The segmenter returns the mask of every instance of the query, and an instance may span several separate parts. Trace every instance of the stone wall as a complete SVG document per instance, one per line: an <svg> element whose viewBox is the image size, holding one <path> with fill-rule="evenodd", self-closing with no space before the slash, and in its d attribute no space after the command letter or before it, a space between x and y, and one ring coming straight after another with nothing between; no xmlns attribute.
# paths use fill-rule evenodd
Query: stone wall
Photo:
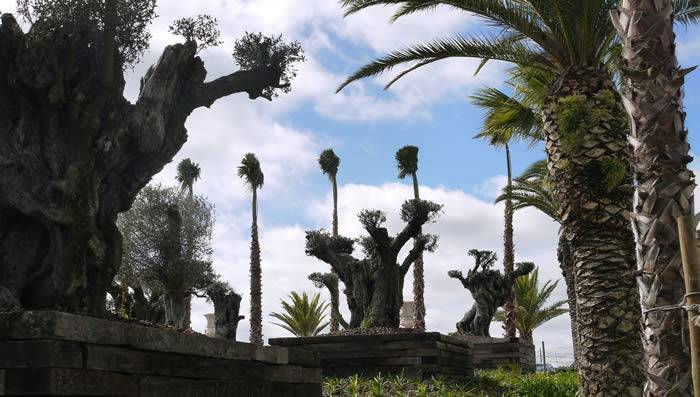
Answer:
<svg viewBox="0 0 700 397"><path fill-rule="evenodd" d="M518 338L495 338L473 337L460 337L460 339L464 339L472 343L473 349L473 360L474 368L481 369L494 369L500 366L515 365L520 367L523 372L535 372L535 349L534 345Z"/></svg>
<svg viewBox="0 0 700 397"><path fill-rule="evenodd" d="M473 376L473 370L470 345L466 341L432 332L427 333L410 333L386 335L367 335L325 336L294 338L275 338L268 341L275 346L296 347L320 354L323 374L327 376L343 377L358 374L369 376L391 373L398 374L402 373L408 377L429 377L433 375L456 376Z"/></svg>
<svg viewBox="0 0 700 397"><path fill-rule="evenodd" d="M107 320L56 312L35 312L0 313L0 395L109 395L132 396L276 396L304 397L321 395L321 373L318 355L304 350L275 347L264 347L138 324Z"/></svg>

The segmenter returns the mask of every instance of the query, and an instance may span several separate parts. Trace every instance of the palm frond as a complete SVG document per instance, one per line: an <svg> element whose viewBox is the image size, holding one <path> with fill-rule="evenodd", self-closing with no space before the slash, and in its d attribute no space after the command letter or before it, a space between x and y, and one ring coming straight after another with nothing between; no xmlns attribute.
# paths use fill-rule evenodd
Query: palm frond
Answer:
<svg viewBox="0 0 700 397"><path fill-rule="evenodd" d="M176 179L180 184L182 190L189 190L191 193L194 183L200 178L201 174L201 170L198 164L191 161L192 160L188 158L183 160L178 164L177 168L177 172Z"/></svg>
<svg viewBox="0 0 700 397"><path fill-rule="evenodd" d="M323 151L320 155L318 161L320 167L323 173L327 175L330 178L336 177L340 163L340 158L334 153L333 149L330 148Z"/></svg>
<svg viewBox="0 0 700 397"><path fill-rule="evenodd" d="M410 69L415 70L419 67L443 59L455 57L477 58L481 59L486 58L545 67L550 67L551 64L536 47L520 42L513 43L497 36L471 37L467 38L459 35L451 38L441 39L428 43L416 45L403 50L395 51L364 66L343 82L336 92L340 91L352 82L365 78L380 75L400 65L411 64ZM408 71L402 74L406 75Z"/></svg>
<svg viewBox="0 0 700 397"><path fill-rule="evenodd" d="M314 336L319 334L328 326L329 322L324 322L329 304L325 302L320 302L320 294L316 294L311 300L305 292L300 295L295 292L291 292L288 297L290 298L290 302L282 300L283 313L272 312L270 316L280 321L279 323L272 323L283 328L296 336Z"/></svg>
<svg viewBox="0 0 700 397"><path fill-rule="evenodd" d="M469 98L473 104L485 110L481 130L474 138L487 140L491 145L498 146L506 145L514 139L522 139L535 143L543 140L543 134L540 125L540 118L533 109L525 105L516 98L509 96L495 88L488 87L479 90Z"/></svg>
<svg viewBox="0 0 700 397"><path fill-rule="evenodd" d="M675 21L681 24L686 26L698 23L700 20L700 0L673 0L673 9Z"/></svg>
<svg viewBox="0 0 700 397"><path fill-rule="evenodd" d="M397 164L399 173L398 176L401 180L416 173L418 169L418 156L419 148L415 146L408 145L401 148L396 152L395 157Z"/></svg>
<svg viewBox="0 0 700 397"><path fill-rule="evenodd" d="M242 160L240 165L237 170L237 173L239 177L244 179L245 182L250 189L255 190L263 186L264 182L264 175L261 169L260 163L257 158L253 153L247 153Z"/></svg>

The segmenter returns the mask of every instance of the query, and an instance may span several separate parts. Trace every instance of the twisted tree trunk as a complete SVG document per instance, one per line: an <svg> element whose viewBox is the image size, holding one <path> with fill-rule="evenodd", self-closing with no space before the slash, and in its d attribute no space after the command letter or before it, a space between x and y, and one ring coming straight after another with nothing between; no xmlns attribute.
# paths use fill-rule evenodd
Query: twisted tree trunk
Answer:
<svg viewBox="0 0 700 397"><path fill-rule="evenodd" d="M685 289L680 259L678 230L676 220L680 215L694 215L694 174L687 166L691 161L684 122L686 117L682 103L684 78L692 69L680 69L676 58L675 35L673 29L673 2L669 0L622 0L618 12L613 12L613 20L622 40L625 63L625 106L631 118L632 127L629 139L633 148L632 164L636 183L632 221L636 239L636 255L643 310L677 304L684 300ZM682 343L688 330L682 324L684 315L680 310L647 312L644 317L644 345L648 360L645 395L652 396L680 395L689 396L693 393L690 378L691 361Z"/></svg>
<svg viewBox="0 0 700 397"><path fill-rule="evenodd" d="M634 268L634 241L627 218L631 195L625 187L626 180L609 180L615 174L628 175L625 167L629 159L626 141L626 126L623 109L611 79L602 66L595 66L568 70L558 77L546 102L544 114L545 143L554 196L558 203L563 235L570 245L575 269L579 354L580 392L582 396L619 395L640 396L643 377L639 298L634 278L630 275Z"/></svg>
<svg viewBox="0 0 700 397"><path fill-rule="evenodd" d="M280 85L280 71L271 69L243 70L205 84L206 71L193 42L166 47L158 62L143 76L139 99L133 105L123 98L124 81L120 56L114 55L114 66L103 69L94 60L102 59L84 36L57 33L50 38L24 34L12 15L4 14L0 27L0 308L56 309L102 315L105 310L106 292L120 264L122 239L116 224L117 214L129 209L138 191L173 158L187 139L185 121L194 109L212 104L217 98L246 91L251 99L262 96L265 88ZM112 85L103 85L102 70L112 70Z"/></svg>

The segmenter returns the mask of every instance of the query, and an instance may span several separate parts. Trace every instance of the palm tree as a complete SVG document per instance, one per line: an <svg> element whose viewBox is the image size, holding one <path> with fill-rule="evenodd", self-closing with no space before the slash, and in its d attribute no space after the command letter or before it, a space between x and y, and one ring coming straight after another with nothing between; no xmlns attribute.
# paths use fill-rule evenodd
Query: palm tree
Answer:
<svg viewBox="0 0 700 397"><path fill-rule="evenodd" d="M260 249L258 237L257 216L257 190L263 186L264 182L264 175L261 169L259 161L253 153L247 153L244 157L238 169L238 176L244 179L245 184L249 187L252 192L252 211L250 273L250 306L250 343L258 345L263 345L262 332L262 282Z"/></svg>
<svg viewBox="0 0 700 397"><path fill-rule="evenodd" d="M200 178L201 174L201 170L198 164L193 162L188 158L183 160L178 164L177 169L177 173L176 180L180 183L181 192L188 192L188 198L192 200L193 194L193 187L195 182Z"/></svg>
<svg viewBox="0 0 700 397"><path fill-rule="evenodd" d="M332 185L333 199L332 228L332 236L338 236L338 210L337 212L338 202L337 173L340 163L340 158L335 154L333 150L329 148L323 151L319 157L318 162L321 169L324 174L327 175ZM332 312L330 324L330 331L333 333L339 330L338 316L335 314L339 314L339 303L338 299L331 299L332 308ZM329 289L332 298L338 294L336 281L335 286L335 290L333 290L333 283L329 284Z"/></svg>
<svg viewBox="0 0 700 397"><path fill-rule="evenodd" d="M569 311L561 307L567 303L565 299L549 304L548 303L557 286L558 281L552 282L550 279L541 286L539 285L538 274L539 269L535 268L534 272L516 279L514 286L517 304L517 317L516 326L522 338L532 343L533 341L533 331L546 322L568 312ZM506 321L506 314L503 310L499 310L494 317L496 321Z"/></svg>
<svg viewBox="0 0 700 397"><path fill-rule="evenodd" d="M284 313L272 313L269 315L282 323L272 323L285 329L290 332L295 336L300 337L315 336L319 334L328 326L329 322L324 322L329 305L325 302L320 302L320 293L315 295L310 301L305 291L301 296L295 292L291 292L289 296L291 303L282 300L281 303L283 307Z"/></svg>
<svg viewBox="0 0 700 397"><path fill-rule="evenodd" d="M420 200L419 186L417 177L418 165L418 157L419 147L407 145L401 148L397 151L395 157L399 172L398 176L401 180L411 175L412 180L415 200ZM413 289L415 309L415 321L414 328L420 330L425 330L426 326L425 321L425 317L426 311L424 297L424 267L423 256L421 253L413 264Z"/></svg>
<svg viewBox="0 0 700 397"><path fill-rule="evenodd" d="M673 305L684 300L685 292L682 269L680 262L677 217L683 215L694 215L694 175L687 165L691 160L684 122L686 115L683 109L683 94L684 76L693 69L680 69L675 54L674 18L684 24L695 23L700 19L700 0L675 1L667 0L621 0L618 11L612 13L613 22L621 36L625 69L623 75L625 103L633 125L631 130L632 162L636 182L632 224L637 239L636 253L642 305L645 311L658 307ZM693 395L692 386L690 381L691 361L680 336L683 313L677 311L650 311L644 317L644 344L648 362L646 391L651 395Z"/></svg>
<svg viewBox="0 0 700 397"><path fill-rule="evenodd" d="M319 157L318 162L323 174L327 175L332 185L333 193L333 204L332 227L332 236L338 236L338 214L337 209L338 201L337 174L340 162L340 158L335 154L333 150L329 148L323 151Z"/></svg>
<svg viewBox="0 0 700 397"><path fill-rule="evenodd" d="M188 196L184 196L191 202L193 199L193 187L195 182L200 178L201 170L198 163L194 163L188 158L181 161L178 165L176 179L180 185L180 197L182 198L186 191ZM183 322L183 326L188 330L191 326L191 304L192 296L188 295L185 299L185 310Z"/></svg>
<svg viewBox="0 0 700 397"><path fill-rule="evenodd" d="M388 83L388 87L412 71L442 59L461 57L499 60L547 71L556 77L543 104L541 116L550 179L562 222L562 233L570 244L573 261L576 265L576 291L579 323L581 396L641 393L642 361L639 296L634 278L628 276L634 265L634 239L625 215L632 198L625 186L629 159L626 140L627 120L608 65L613 63L617 36L609 20L610 0L342 0L348 15L375 5L398 5L394 19L443 5L480 16L497 29L494 33L475 37L456 36L393 52L363 67L345 81L338 90L357 80L377 75L403 65L407 67Z"/></svg>
<svg viewBox="0 0 700 397"><path fill-rule="evenodd" d="M514 97L510 97L495 88L483 88L471 97L471 103L486 110L480 132L474 137L480 139L487 140L492 147L505 147L507 179L504 214L504 269L507 274L514 270L513 213L513 203L508 193L512 188L513 183L510 150L510 142L514 139L526 139L536 142L541 136L539 125L535 111ZM504 306L506 317L504 324L505 337L515 337L516 331L516 324L515 295L513 291ZM516 75L515 69L510 74ZM510 79L512 84L515 79Z"/></svg>
<svg viewBox="0 0 700 397"><path fill-rule="evenodd" d="M558 212L558 207L551 193L551 188L548 182L548 173L546 160L541 160L532 164L519 176L515 178L512 188L508 190L504 188L502 193L495 201L500 202L511 199L514 211L529 208L535 208L555 221L561 223ZM560 232L557 250L560 268L566 284L567 300L570 315L574 357L574 363L578 365L578 333L575 288L575 276L567 241Z"/></svg>

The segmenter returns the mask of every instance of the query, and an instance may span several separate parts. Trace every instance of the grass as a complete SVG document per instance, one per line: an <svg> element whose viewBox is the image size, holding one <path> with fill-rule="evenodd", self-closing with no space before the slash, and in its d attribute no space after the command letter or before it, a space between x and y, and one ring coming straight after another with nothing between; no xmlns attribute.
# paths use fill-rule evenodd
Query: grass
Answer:
<svg viewBox="0 0 700 397"><path fill-rule="evenodd" d="M345 378L326 378L324 383L323 392L324 397L498 397L574 397L578 389L578 377L575 371L565 371L552 374L522 374L516 369L503 368L497 370L483 371L477 370L474 377L462 379L432 378L428 380L409 379L401 375L378 375L374 377L363 377L356 375Z"/></svg>

